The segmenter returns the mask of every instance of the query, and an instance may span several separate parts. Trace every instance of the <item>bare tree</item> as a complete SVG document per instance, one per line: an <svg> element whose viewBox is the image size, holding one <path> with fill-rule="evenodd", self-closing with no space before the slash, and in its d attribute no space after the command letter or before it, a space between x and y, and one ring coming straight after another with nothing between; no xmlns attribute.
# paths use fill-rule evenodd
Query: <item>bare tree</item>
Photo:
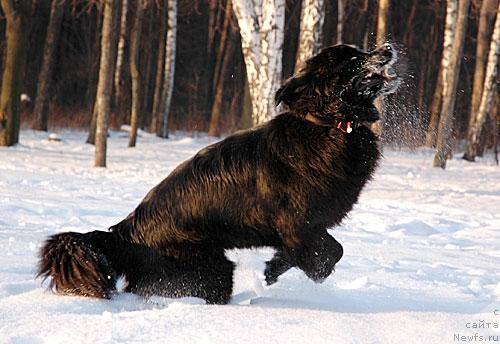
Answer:
<svg viewBox="0 0 500 344"><path fill-rule="evenodd" d="M103 0L104 4L104 14L102 30L101 47L99 74L99 79L97 89L95 110L97 114L95 144L95 167L106 167L106 161L108 121L111 99L113 78L117 47L117 36L115 28L117 23L118 15L118 10L119 0Z"/></svg>
<svg viewBox="0 0 500 344"><path fill-rule="evenodd" d="M0 98L0 146L9 146L17 144L19 139L20 119L20 95L24 76L28 45L28 38L30 30L32 6L31 0L0 0L0 4L6 19L6 50L3 62L3 71Z"/></svg>
<svg viewBox="0 0 500 344"><path fill-rule="evenodd" d="M132 29L130 43L130 54L129 58L132 87L132 99L130 121L131 126L129 134L129 147L135 147L136 143L138 126L139 113L141 110L141 74L139 70L139 50L141 38L143 16L146 4L146 0L137 0L136 12Z"/></svg>
<svg viewBox="0 0 500 344"><path fill-rule="evenodd" d="M457 0L448 0L445 35L444 50L451 44L451 54L443 54L442 64L443 76L442 104L439 123L438 134L436 142L436 152L433 163L433 167L438 167L445 168L447 159L451 154L453 114L455 102L457 85L463 51L464 41L467 25L467 20L470 4L470 0L462 0L458 2L458 14L454 15L457 10ZM456 26L451 22L456 18Z"/></svg>
<svg viewBox="0 0 500 344"><path fill-rule="evenodd" d="M386 42L388 33L389 11L390 0L378 0L377 26L376 37L376 42L377 46L381 46Z"/></svg>
<svg viewBox="0 0 500 344"><path fill-rule="evenodd" d="M233 0L233 7L240 29L242 49L246 67L249 88L252 104L253 125L258 125L270 119L277 113L274 103L274 96L281 82L282 74L282 52L284 36L285 6L285 0Z"/></svg>
<svg viewBox="0 0 500 344"><path fill-rule="evenodd" d="M97 88L99 69L99 59L101 48L101 42L103 15L97 15L95 28L94 45L91 56L92 61L98 61L96 62L91 62L91 68L88 79L88 83L87 98L91 101L92 107L91 119L89 125L89 131L88 136L86 142L93 145L95 144L95 140L97 117L96 100Z"/></svg>
<svg viewBox="0 0 500 344"><path fill-rule="evenodd" d="M443 49L437 78L431 105L430 113L430 117L425 140L425 145L428 147L435 147L438 131L439 121L443 102L444 76L447 72L446 69L448 65L447 61L450 61L452 52L452 44L453 34L455 30L457 21L457 2L456 1L448 1L447 4L444 32Z"/></svg>
<svg viewBox="0 0 500 344"><path fill-rule="evenodd" d="M318 52L321 46L322 30L325 12L325 4L324 0L303 0L302 4L300 26L299 39L295 69L296 73L304 67L306 60Z"/></svg>
<svg viewBox="0 0 500 344"><path fill-rule="evenodd" d="M342 0L337 0L337 23L336 40L336 44L342 44L343 42L343 34L344 16L345 8L344 1Z"/></svg>
<svg viewBox="0 0 500 344"><path fill-rule="evenodd" d="M488 56L488 52L493 25L497 8L498 0L484 0L481 5L476 45L476 54L474 74L471 100L467 130L467 137L469 141L472 134L472 129L475 121L475 117L478 112L482 96L482 92L485 72ZM480 157L482 154L482 147L486 140L485 131L482 131L480 142L481 142L477 152Z"/></svg>
<svg viewBox="0 0 500 344"><path fill-rule="evenodd" d="M230 60L233 54L234 48L231 37L233 33L232 12L232 4L231 0L227 0L224 15L224 21L221 33L219 48L216 57L216 61L214 73L214 78L213 89L215 90L213 103L212 103L210 120L208 132L208 136L220 136L219 126L220 114L222 106L222 101L224 90L224 77L227 73L229 68Z"/></svg>
<svg viewBox="0 0 500 344"><path fill-rule="evenodd" d="M378 3L377 24L376 37L376 45L379 47L383 45L387 40L388 31L389 11L389 4L390 0L379 0ZM375 104L381 114L381 119L371 125L374 132L380 135L382 132L382 123L384 120L385 114L384 116L385 108L383 98L380 97L376 99Z"/></svg>
<svg viewBox="0 0 500 344"><path fill-rule="evenodd" d="M482 89L484 82L485 69L487 64L489 44L491 35L491 31L490 27L495 18L498 0L483 0L481 5L478 30L477 36L476 53L475 67L474 71L473 88L470 111L469 123L469 127L471 127L475 121L475 115L478 111L482 96Z"/></svg>
<svg viewBox="0 0 500 344"><path fill-rule="evenodd" d="M162 98L164 103L162 116L160 118L158 137L168 138L168 120L170 109L174 83L175 62L177 27L177 0L168 0L167 15L167 34L165 38L165 57L163 81L162 92Z"/></svg>
<svg viewBox="0 0 500 344"><path fill-rule="evenodd" d="M159 8L159 14L160 18L159 25L159 36L156 73L155 78L155 84L154 88L152 112L151 121L149 129L149 132L159 134L159 125L160 117L162 114L162 106L164 103L161 98L162 93L163 77L165 58L165 46L167 30L167 25L166 6L162 5Z"/></svg>
<svg viewBox="0 0 500 344"><path fill-rule="evenodd" d="M500 16L498 13L500 10L500 6L499 4L495 23L494 30L490 45L487 62L486 74L482 91L481 101L477 112L474 117L474 121L471 130L470 136L467 145L466 151L463 158L470 161L474 161L477 153L478 144L488 116L491 112L493 101L493 96L495 93L495 79L498 73L498 68L500 49Z"/></svg>
<svg viewBox="0 0 500 344"><path fill-rule="evenodd" d="M33 129L47 131L48 127L48 111L49 95L52 78L52 72L54 61L54 53L57 46L61 24L64 12L64 1L58 0L52 0L49 23L48 24L45 44L44 48L42 65L38 80L37 95L35 100L34 111L35 119L33 125Z"/></svg>
<svg viewBox="0 0 500 344"><path fill-rule="evenodd" d="M124 56L127 34L127 24L128 6L129 0L121 0L120 28L118 45L117 50L117 54L115 71L114 76L114 84L115 102L119 102L122 96L122 75Z"/></svg>
<svg viewBox="0 0 500 344"><path fill-rule="evenodd" d="M425 145L428 147L435 147L437 134L438 130L439 121L439 117L441 110L442 103L443 85L443 75L444 71L441 63L439 68L437 81L436 79L435 91L433 95L431 106L429 122L427 129L425 141ZM451 44L445 45L445 49L451 49ZM445 55L449 52L444 50L442 58L443 60Z"/></svg>

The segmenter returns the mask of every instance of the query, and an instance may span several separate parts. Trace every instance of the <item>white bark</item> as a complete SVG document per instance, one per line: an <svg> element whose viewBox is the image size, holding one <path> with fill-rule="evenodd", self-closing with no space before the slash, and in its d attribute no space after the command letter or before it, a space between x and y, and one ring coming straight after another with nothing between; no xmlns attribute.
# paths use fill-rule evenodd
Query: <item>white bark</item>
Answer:
<svg viewBox="0 0 500 344"><path fill-rule="evenodd" d="M300 27L299 42L295 67L295 72L298 72L305 64L306 60L316 54L319 50L321 46L322 30L324 19L324 7L325 3L324 0L303 0L302 5Z"/></svg>
<svg viewBox="0 0 500 344"><path fill-rule="evenodd" d="M118 99L121 94L121 83L120 85L123 62L125 44L126 38L127 22L128 0L120 0L122 1L119 38L116 62L115 72L114 79L115 93Z"/></svg>
<svg viewBox="0 0 500 344"><path fill-rule="evenodd" d="M442 92L443 96L449 93L448 90L451 85L450 84L449 79L452 75L449 73L450 63L452 57L452 53L453 41L457 24L457 0L448 0L447 5L447 10L445 26L443 47L442 62L442 77L443 83Z"/></svg>
<svg viewBox="0 0 500 344"><path fill-rule="evenodd" d="M475 117L471 132L471 135L467 147L467 151L465 157L468 160L474 160L477 153L477 149L483 128L489 113L491 112L493 100L493 96L495 92L495 80L498 73L500 49L500 15L498 14L500 10L500 4L499 4L493 33L490 45L486 70L486 72L481 99L478 112Z"/></svg>
<svg viewBox="0 0 500 344"><path fill-rule="evenodd" d="M467 21L470 4L470 0L461 0L459 4L456 0L448 0L447 13L444 37L444 50L446 50L446 55L443 51L442 65L443 75L442 102L436 146L436 152L433 163L433 167L438 167L445 168L447 159L451 154L453 114L455 102L458 79L463 51L464 42L467 25Z"/></svg>
<svg viewBox="0 0 500 344"><path fill-rule="evenodd" d="M274 95L280 85L282 70L282 51L284 36L285 4L285 0L234 0L233 7L240 29L242 48L246 67L250 93L252 101L252 114L254 126L271 119L277 113L274 103Z"/></svg>
<svg viewBox="0 0 500 344"><path fill-rule="evenodd" d="M164 77L162 93L162 98L165 103L162 118L160 122L160 136L165 138L168 137L168 120L174 84L175 61L176 47L177 19L177 0L168 0L167 15L167 32L165 44L165 54Z"/></svg>
<svg viewBox="0 0 500 344"><path fill-rule="evenodd" d="M468 138L469 140L475 120L475 116L478 112L481 100L482 90L484 83L485 72L488 58L489 45L492 32L490 31L492 26L494 26L495 17L497 8L498 0L483 0L481 5L476 43L475 67L473 81L470 111L469 110L468 133Z"/></svg>

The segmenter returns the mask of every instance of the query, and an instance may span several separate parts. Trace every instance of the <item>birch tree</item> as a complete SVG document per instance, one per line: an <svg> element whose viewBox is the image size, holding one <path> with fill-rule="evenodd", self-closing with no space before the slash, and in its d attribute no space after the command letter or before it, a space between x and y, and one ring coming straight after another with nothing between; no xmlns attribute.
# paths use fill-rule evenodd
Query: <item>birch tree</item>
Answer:
<svg viewBox="0 0 500 344"><path fill-rule="evenodd" d="M443 54L442 65L442 78L443 82L442 95L442 104L439 119L438 133L436 143L436 152L433 163L433 167L438 167L445 168L448 156L451 155L452 126L456 92L461 61L463 52L463 48L467 25L467 20L470 4L470 0L460 0L458 3L458 13L455 15L457 11L457 0L448 0L447 9L444 43L444 50L449 50L449 54Z"/></svg>
<svg viewBox="0 0 500 344"><path fill-rule="evenodd" d="M485 69L486 69L491 31L490 26L495 19L495 15L497 8L498 0L483 0L481 5L477 37L476 56L471 103L469 122L469 127L471 127L475 121L475 115L479 109L482 96L482 89L484 82Z"/></svg>
<svg viewBox="0 0 500 344"><path fill-rule="evenodd" d="M129 58L132 87L132 99L130 121L131 126L129 134L129 140L128 147L135 147L137 136L139 113L141 109L141 74L139 70L139 49L141 38L142 24L146 2L146 0L137 0L136 12L132 29L130 43L130 54Z"/></svg>
<svg viewBox="0 0 500 344"><path fill-rule="evenodd" d="M160 117L159 130L158 136L165 138L168 138L168 121L174 84L175 61L177 28L177 0L168 0L167 11L167 33L165 39L165 57L163 81L162 92L162 98L164 103L162 116Z"/></svg>
<svg viewBox="0 0 500 344"><path fill-rule="evenodd" d="M377 46L380 47L386 42L388 33L388 29L387 25L389 20L388 15L389 17L389 6L390 0L379 0L378 5L377 21L376 42Z"/></svg>
<svg viewBox="0 0 500 344"><path fill-rule="evenodd" d="M337 0L337 12L338 10L337 17L337 25L336 40L336 44L342 44L343 42L343 33L344 15L345 9L343 0Z"/></svg>
<svg viewBox="0 0 500 344"><path fill-rule="evenodd" d="M376 43L377 47L381 47L387 40L388 31L389 9L389 0L379 0L378 3L377 24L376 37ZM382 123L384 120L385 114L384 116L385 108L384 101L382 97L380 97L375 100L375 105L378 109L380 113L380 120L372 124L371 127L374 132L381 135L382 131Z"/></svg>
<svg viewBox="0 0 500 344"><path fill-rule="evenodd" d="M477 113L474 117L474 121L471 129L471 133L468 141L466 151L463 158L470 161L474 161L476 156L479 142L487 117L491 112L496 83L495 79L498 73L498 69L500 50L500 15L498 14L500 10L500 4L498 7L493 34L491 41L489 50L486 70L486 74L482 91L481 101Z"/></svg>
<svg viewBox="0 0 500 344"><path fill-rule="evenodd" d="M49 96L52 78L52 73L54 62L54 54L57 46L64 10L64 2L60 0L52 0L49 22L47 28L46 40L44 46L42 66L38 78L37 95L35 100L34 111L35 119L33 125L33 129L47 131L48 127L48 110Z"/></svg>
<svg viewBox="0 0 500 344"><path fill-rule="evenodd" d="M444 76L446 75L448 66L448 61L450 61L452 52L453 34L456 28L457 20L457 0L449 0L447 3L445 25L444 30L443 49L441 58L441 62L439 67L438 76L431 105L430 117L425 140L425 145L429 147L435 147L438 131L439 122L443 100L444 81L445 82Z"/></svg>
<svg viewBox="0 0 500 344"><path fill-rule="evenodd" d="M214 93L209 126L208 133L209 136L219 136L220 132L219 128L220 114L222 106L222 100L224 92L224 84L225 80L224 76L228 73L229 68L234 49L233 39L232 6L231 0L227 0L224 12L224 20L221 32L220 42L216 56L216 60L213 77L214 77L213 87Z"/></svg>
<svg viewBox="0 0 500 344"><path fill-rule="evenodd" d="M117 50L116 64L114 76L115 101L119 102L121 98L122 88L122 75L124 56L124 52L126 43L127 29L127 22L128 6L129 0L121 0L120 29L119 34L119 38Z"/></svg>
<svg viewBox="0 0 500 344"><path fill-rule="evenodd" d="M6 25L5 29L6 37L6 48L3 63L3 71L0 98L0 146L11 146L17 144L19 139L20 119L20 95L24 76L28 46L28 38L30 30L32 6L31 0L1 0L0 3L3 13L6 19Z"/></svg>
<svg viewBox="0 0 500 344"><path fill-rule="evenodd" d="M95 167L106 167L106 161L108 120L110 108L113 78L117 47L117 35L114 29L117 23L119 0L104 0L104 14L101 41L101 49L99 73L99 77L97 89L95 110L97 113L95 143Z"/></svg>
<svg viewBox="0 0 500 344"><path fill-rule="evenodd" d="M472 128L476 118L475 116L478 112L482 96L482 93L490 43L490 40L493 29L497 8L498 0L483 0L481 4L478 29L476 44L476 50L473 83L471 100L469 113L468 115L467 138L469 141L472 134ZM480 145L477 152L479 156L481 156L486 138L485 132L482 130Z"/></svg>
<svg viewBox="0 0 500 344"><path fill-rule="evenodd" d="M307 59L319 52L321 46L322 30L324 21L325 5L324 0L303 0L302 4L300 25L299 40L297 52L297 56L295 66L295 73L296 73L303 68Z"/></svg>
<svg viewBox="0 0 500 344"><path fill-rule="evenodd" d="M161 98L162 94L163 76L165 60L165 50L167 27L166 6L161 5L159 9L159 38L155 80L151 121L149 131L153 133L159 134L159 127L160 117L162 114L162 108L163 102Z"/></svg>
<svg viewBox="0 0 500 344"><path fill-rule="evenodd" d="M277 112L274 103L274 96L281 82L282 74L282 52L284 36L285 6L285 0L233 0L233 7L240 29L242 49L245 63L252 106L252 117L254 126L260 124L275 116Z"/></svg>

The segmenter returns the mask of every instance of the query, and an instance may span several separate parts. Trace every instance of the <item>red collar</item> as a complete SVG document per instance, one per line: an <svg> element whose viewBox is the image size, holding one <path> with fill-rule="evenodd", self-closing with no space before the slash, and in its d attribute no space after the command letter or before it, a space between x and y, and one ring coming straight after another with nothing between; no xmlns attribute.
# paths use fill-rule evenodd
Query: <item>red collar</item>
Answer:
<svg viewBox="0 0 500 344"><path fill-rule="evenodd" d="M355 124L351 121L347 121L343 116L339 115L336 116L332 119L324 119L320 118L307 114L304 118L305 120L313 123L317 125L332 127L336 127L340 131L345 134L348 134L352 132Z"/></svg>

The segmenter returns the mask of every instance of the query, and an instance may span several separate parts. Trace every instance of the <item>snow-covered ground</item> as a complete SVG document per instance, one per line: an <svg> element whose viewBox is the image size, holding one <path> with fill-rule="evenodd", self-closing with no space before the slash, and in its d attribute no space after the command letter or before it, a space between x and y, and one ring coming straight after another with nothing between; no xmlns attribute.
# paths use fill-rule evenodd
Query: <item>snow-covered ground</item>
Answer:
<svg viewBox="0 0 500 344"><path fill-rule="evenodd" d="M127 139L123 133L112 132L108 147L108 169L93 168L93 147L84 143L84 132L60 132L61 142L48 141L46 134L22 130L21 143L16 148L0 148L0 343L7 343L268 343L457 343L483 340L500 341L500 171L490 156L473 165L457 158L449 162L447 171L431 168L432 151L411 152L386 150L384 161L375 178L365 190L349 219L332 233L344 246L345 253L334 274L322 284L316 285L297 270L288 271L274 286L263 286L263 261L271 255L271 250L228 252L229 257L239 262L232 304L225 306L209 306L196 299L175 300L156 298L145 300L129 294L121 294L111 301L53 295L34 276L37 250L46 236L59 232L104 229L120 220L132 210L151 187L160 181L179 163L210 142L207 138L175 137L169 140L161 140L143 133L136 148L127 148Z"/></svg>

